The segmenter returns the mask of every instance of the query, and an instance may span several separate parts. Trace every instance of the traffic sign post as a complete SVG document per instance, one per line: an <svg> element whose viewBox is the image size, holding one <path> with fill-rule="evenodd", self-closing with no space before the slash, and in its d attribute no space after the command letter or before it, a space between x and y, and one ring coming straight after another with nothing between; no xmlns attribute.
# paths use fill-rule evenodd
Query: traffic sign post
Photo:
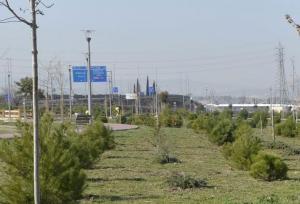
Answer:
<svg viewBox="0 0 300 204"><path fill-rule="evenodd" d="M91 82L107 82L107 73L106 66L91 66ZM87 82L87 67L85 66L74 66L72 67L73 77L73 82L77 82L78 83L83 82Z"/></svg>

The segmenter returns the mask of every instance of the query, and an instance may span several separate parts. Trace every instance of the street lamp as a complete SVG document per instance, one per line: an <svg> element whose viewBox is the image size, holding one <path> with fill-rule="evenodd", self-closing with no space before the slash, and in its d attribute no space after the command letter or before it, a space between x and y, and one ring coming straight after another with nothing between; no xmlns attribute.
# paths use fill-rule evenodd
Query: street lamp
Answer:
<svg viewBox="0 0 300 204"><path fill-rule="evenodd" d="M295 28L296 28L297 31L300 36L300 25L296 23L295 22L290 15L286 14L288 15L285 15L285 17L289 24L290 24ZM296 108L295 118L296 116L295 120L297 124L298 118L298 113ZM294 109L293 112L295 111ZM294 95L293 97L295 97Z"/></svg>
<svg viewBox="0 0 300 204"><path fill-rule="evenodd" d="M289 24L290 24L294 27L295 27L299 35L300 35L300 25L296 24L295 22L290 15L286 14L288 15L285 15L285 17Z"/></svg>
<svg viewBox="0 0 300 204"><path fill-rule="evenodd" d="M87 73L88 89L88 111L89 115L92 115L92 96L91 75L91 52L90 43L92 38L91 37L91 36L93 32L92 30L85 30L85 36L88 43L88 62Z"/></svg>

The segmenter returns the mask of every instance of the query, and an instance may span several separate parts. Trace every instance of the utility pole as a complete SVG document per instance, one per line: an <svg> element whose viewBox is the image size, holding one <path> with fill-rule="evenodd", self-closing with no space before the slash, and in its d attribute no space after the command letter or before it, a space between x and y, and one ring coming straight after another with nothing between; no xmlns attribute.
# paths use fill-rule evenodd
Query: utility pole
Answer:
<svg viewBox="0 0 300 204"><path fill-rule="evenodd" d="M109 105L110 103L109 111L109 115L111 119L112 115L112 71L108 71L109 75L109 80L108 78L109 86Z"/></svg>
<svg viewBox="0 0 300 204"><path fill-rule="evenodd" d="M71 65L69 65L69 70L68 68L69 74L69 115L71 121L72 119L72 99L73 101L72 94L72 76L71 69Z"/></svg>
<svg viewBox="0 0 300 204"><path fill-rule="evenodd" d="M8 96L7 94L8 101L9 117L9 121L11 118L11 107L12 109L11 104L11 63L10 59L7 59L8 65Z"/></svg>

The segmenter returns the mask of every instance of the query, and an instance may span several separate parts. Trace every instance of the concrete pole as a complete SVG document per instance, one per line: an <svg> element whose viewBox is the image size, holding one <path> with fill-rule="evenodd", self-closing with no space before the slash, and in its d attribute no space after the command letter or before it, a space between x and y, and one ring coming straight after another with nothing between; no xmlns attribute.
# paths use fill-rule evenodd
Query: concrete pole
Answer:
<svg viewBox="0 0 300 204"><path fill-rule="evenodd" d="M273 104L273 100L272 87L270 90L270 102L271 114L271 118L272 132L273 141L275 144L275 138L276 140L275 136L274 123L274 117Z"/></svg>
<svg viewBox="0 0 300 204"><path fill-rule="evenodd" d="M8 99L8 103L9 115L9 121L11 118L11 77L10 72L9 70L8 77L8 97L7 95Z"/></svg>
<svg viewBox="0 0 300 204"><path fill-rule="evenodd" d="M110 71L109 86L109 96L110 110L109 108L110 112L110 117L112 117L112 72Z"/></svg>
<svg viewBox="0 0 300 204"><path fill-rule="evenodd" d="M71 65L69 65L69 70L68 68L69 72L69 115L71 121L72 119L72 102L73 98L72 97L72 76L71 69Z"/></svg>
<svg viewBox="0 0 300 204"><path fill-rule="evenodd" d="M92 115L92 93L91 80L92 82L91 75L91 51L90 47L91 37L88 36L86 39L87 39L88 45L88 68L87 72L88 88L88 109L89 115Z"/></svg>

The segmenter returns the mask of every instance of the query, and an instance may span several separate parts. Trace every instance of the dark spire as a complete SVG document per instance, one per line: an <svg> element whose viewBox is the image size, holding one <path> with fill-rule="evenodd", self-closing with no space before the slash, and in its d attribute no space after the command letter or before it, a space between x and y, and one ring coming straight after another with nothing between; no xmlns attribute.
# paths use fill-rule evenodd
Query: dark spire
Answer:
<svg viewBox="0 0 300 204"><path fill-rule="evenodd" d="M147 96L151 95L149 93L149 77L147 76L146 89L146 96Z"/></svg>

